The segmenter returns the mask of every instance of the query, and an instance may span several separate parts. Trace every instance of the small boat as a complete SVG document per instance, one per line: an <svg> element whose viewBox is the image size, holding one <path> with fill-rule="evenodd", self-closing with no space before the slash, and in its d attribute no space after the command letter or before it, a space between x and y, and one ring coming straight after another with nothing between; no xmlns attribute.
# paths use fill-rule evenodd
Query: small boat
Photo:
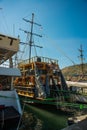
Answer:
<svg viewBox="0 0 87 130"><path fill-rule="evenodd" d="M15 54L16 54L16 53L18 49L19 40L15 38L5 35L0 34L0 66L1 64L0 69L0 130L17 130L18 125L19 125L22 113L22 111L20 101L17 93L13 85L13 81L14 77L22 76L21 75L20 70L17 68L12 68L11 64L10 67L4 66L3 63L8 60Z"/></svg>
<svg viewBox="0 0 87 130"><path fill-rule="evenodd" d="M87 114L83 115L82 116L81 114L76 116L70 117L68 119L68 125L76 124L77 123L85 119L87 119Z"/></svg>

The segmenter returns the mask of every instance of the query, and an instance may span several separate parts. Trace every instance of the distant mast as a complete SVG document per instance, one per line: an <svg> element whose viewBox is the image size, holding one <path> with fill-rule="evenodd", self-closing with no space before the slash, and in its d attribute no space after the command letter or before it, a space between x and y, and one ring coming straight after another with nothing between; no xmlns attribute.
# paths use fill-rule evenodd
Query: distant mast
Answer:
<svg viewBox="0 0 87 130"><path fill-rule="evenodd" d="M42 26L39 24L34 22L34 13L32 13L32 20L31 21L24 18L22 19L25 21L30 23L31 25L31 31L30 32L24 31L25 32L30 34L30 38L29 42L28 46L29 44L29 61L30 63L31 55L31 48L32 46L42 48L41 46L35 45L34 44L32 39L34 34L36 36L42 37L42 36L35 33L33 33L33 26L34 24L38 26Z"/></svg>
<svg viewBox="0 0 87 130"><path fill-rule="evenodd" d="M81 63L81 68L82 78L84 75L84 61L83 63L84 59L83 50L82 45L80 45L80 50L79 48L80 56L79 56Z"/></svg>

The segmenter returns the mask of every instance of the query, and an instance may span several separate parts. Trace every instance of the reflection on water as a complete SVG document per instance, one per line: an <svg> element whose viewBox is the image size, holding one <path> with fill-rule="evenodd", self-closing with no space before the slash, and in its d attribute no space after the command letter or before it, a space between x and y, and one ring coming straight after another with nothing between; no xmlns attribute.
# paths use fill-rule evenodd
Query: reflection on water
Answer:
<svg viewBox="0 0 87 130"><path fill-rule="evenodd" d="M65 127L66 127L67 123L66 124L67 120L67 116L69 116L63 113L65 112L59 112L58 110L54 109L51 108L51 107L48 109L46 109L42 108L29 105L28 106L27 104L26 109L23 116L23 124L20 130L60 130Z"/></svg>

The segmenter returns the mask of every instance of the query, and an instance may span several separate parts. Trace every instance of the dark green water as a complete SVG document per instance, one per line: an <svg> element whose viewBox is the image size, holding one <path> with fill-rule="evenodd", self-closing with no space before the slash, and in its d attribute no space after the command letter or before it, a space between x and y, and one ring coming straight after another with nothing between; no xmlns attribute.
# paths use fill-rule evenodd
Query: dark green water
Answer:
<svg viewBox="0 0 87 130"><path fill-rule="evenodd" d="M65 127L67 126L67 122L68 114L67 114L64 112L58 111L60 110L55 109L50 106L43 107L40 105L37 107L38 106L26 105L24 111L25 109L24 113L23 124L21 130L60 130Z"/></svg>

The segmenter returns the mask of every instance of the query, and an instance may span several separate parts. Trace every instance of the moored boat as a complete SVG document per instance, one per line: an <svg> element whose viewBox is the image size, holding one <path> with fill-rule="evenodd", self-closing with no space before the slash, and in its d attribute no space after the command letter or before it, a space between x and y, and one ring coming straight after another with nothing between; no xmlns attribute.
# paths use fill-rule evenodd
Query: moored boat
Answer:
<svg viewBox="0 0 87 130"><path fill-rule="evenodd" d="M76 103L78 101L85 100L84 99L80 94L76 92L70 91L68 87L64 77L58 63L58 60L52 58L44 57L40 56L35 53L36 55L33 57L31 56L32 46L35 47L35 51L36 51L36 47L42 48L42 47L35 44L34 45L33 39L33 35L35 35L40 37L42 36L35 33L33 33L33 28L34 24L40 26L42 26L39 24L34 22L34 14L32 14L32 19L31 21L26 19L23 19L27 22L30 22L31 26L31 31L21 30L28 34L26 35L31 37L27 38L30 39L28 42L29 43L19 42L25 45L28 45L29 49L29 58L25 57L25 60L22 60L21 58L21 62L18 63L18 67L20 70L22 75L21 77L17 77L14 81L14 85L16 89L19 96L25 100L22 101L29 103L38 103L43 104L56 105L57 107L58 108L65 109L65 107L71 108L72 109L74 107L79 107L79 105L77 104L73 104ZM78 99L79 96L79 100Z"/></svg>
<svg viewBox="0 0 87 130"><path fill-rule="evenodd" d="M22 75L21 77L17 78L16 79L14 82L17 91L20 96L22 96L40 100L46 100L48 98L54 100L56 98L58 98L58 100L65 100L64 97L65 93L64 90L67 90L67 86L65 82L64 78L60 70L58 65L58 61L50 58L42 57L33 57L28 64L27 61L27 60L19 64L19 67L21 71Z"/></svg>
<svg viewBox="0 0 87 130"><path fill-rule="evenodd" d="M87 115L86 114L82 115L80 115L82 114L71 117L68 118L68 125L76 124L77 123L85 119L87 119Z"/></svg>
<svg viewBox="0 0 87 130"><path fill-rule="evenodd" d="M41 47L34 44L33 41L33 35L35 35L41 37L41 36L35 33L33 33L33 26L34 24L40 26L42 25L35 23L34 22L34 14L32 14L32 21L31 21L24 19L26 22L30 22L31 24L31 32L30 32L20 29L26 33L30 34L30 41L27 42L29 43L25 43L21 42L21 43L29 46L29 58L18 63L18 67L21 71L22 76L17 78L14 80L14 84L18 94L19 95L22 97L27 97L25 98L27 102L32 102L48 104L60 106L60 102L69 100L69 97L68 88L63 75L60 69L58 64L58 60L46 57L39 56L31 57L31 46L38 47L42 48Z"/></svg>
<svg viewBox="0 0 87 130"><path fill-rule="evenodd" d="M16 38L11 37L6 35L0 34L0 66L1 64L0 69L0 129L3 130L14 130L12 129L16 130L19 124L22 113L20 101L17 93L13 85L13 81L14 77L22 76L21 75L20 70L17 68L12 68L12 67L11 63L9 66L11 67L4 67L3 63L8 60L10 59L12 61L11 59L13 55L17 53L19 44L19 40Z"/></svg>

